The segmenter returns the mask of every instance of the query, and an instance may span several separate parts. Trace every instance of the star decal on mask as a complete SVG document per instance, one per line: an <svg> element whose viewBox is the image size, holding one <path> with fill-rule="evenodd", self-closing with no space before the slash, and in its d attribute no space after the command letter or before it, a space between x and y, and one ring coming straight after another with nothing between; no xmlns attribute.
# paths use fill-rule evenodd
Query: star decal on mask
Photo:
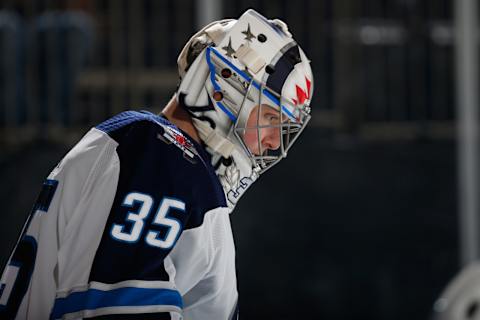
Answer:
<svg viewBox="0 0 480 320"><path fill-rule="evenodd" d="M250 24L248 24L247 30L240 32L246 36L245 39L246 40L250 42L252 42L252 38L253 39L257 37L252 33L250 28Z"/></svg>
<svg viewBox="0 0 480 320"><path fill-rule="evenodd" d="M229 42L227 46L222 47L222 49L226 51L226 55L231 58L232 58L235 52L235 51L232 46L231 41L231 36L229 39Z"/></svg>

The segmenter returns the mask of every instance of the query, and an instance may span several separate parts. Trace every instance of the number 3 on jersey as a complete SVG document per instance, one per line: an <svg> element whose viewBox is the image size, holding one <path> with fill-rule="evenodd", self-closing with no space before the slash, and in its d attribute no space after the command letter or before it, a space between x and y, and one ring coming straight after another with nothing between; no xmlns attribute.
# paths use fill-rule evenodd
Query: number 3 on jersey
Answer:
<svg viewBox="0 0 480 320"><path fill-rule="evenodd" d="M145 220L150 213L154 202L153 198L149 195L137 192L132 192L127 195L123 201L122 206L132 208L137 202L139 205L139 209L135 211L129 211L125 220L133 224L128 232L126 225L114 224L111 230L112 237L118 240L133 243L138 241L144 228ZM145 238L146 243L152 246L164 249L170 249L174 244L181 230L181 225L178 220L167 216L171 209L176 209L185 212L185 203L179 200L167 197L164 197L161 202L151 225L156 225L169 227L165 237L161 239L159 231L149 230Z"/></svg>

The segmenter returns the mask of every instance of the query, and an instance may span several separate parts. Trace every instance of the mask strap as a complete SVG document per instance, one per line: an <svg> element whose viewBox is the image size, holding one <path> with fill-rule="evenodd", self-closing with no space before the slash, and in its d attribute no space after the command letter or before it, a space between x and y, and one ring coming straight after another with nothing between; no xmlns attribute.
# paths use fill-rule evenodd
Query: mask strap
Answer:
<svg viewBox="0 0 480 320"><path fill-rule="evenodd" d="M240 62L244 64L248 69L252 71L256 74L264 67L266 63L264 59L253 49L251 48L247 45L242 44L237 50L235 54Z"/></svg>
<svg viewBox="0 0 480 320"><path fill-rule="evenodd" d="M211 148L215 152L221 154L225 158L230 157L232 153L236 146L226 138L216 131L210 127L210 125L204 121L194 118L192 118L194 125L197 130L200 137L207 146Z"/></svg>

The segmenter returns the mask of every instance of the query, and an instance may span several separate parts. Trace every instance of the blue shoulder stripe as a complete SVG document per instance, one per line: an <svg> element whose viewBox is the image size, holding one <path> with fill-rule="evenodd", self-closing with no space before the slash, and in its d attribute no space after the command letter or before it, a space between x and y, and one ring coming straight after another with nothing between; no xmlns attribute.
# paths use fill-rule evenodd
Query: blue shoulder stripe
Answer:
<svg viewBox="0 0 480 320"><path fill-rule="evenodd" d="M108 307L127 307L131 306L135 307L150 306L174 306L183 309L183 304L182 297L178 291L170 289L160 288L149 288L125 287L106 291L95 289L90 289L86 291L74 292L66 297L56 299L51 314L50 319L60 319L66 314L78 312L85 310L93 310Z"/></svg>
<svg viewBox="0 0 480 320"><path fill-rule="evenodd" d="M147 111L125 111L111 118L96 126L96 128L107 133L109 133L137 121L141 121L145 120L154 122L158 123L162 125L166 125L174 126L163 118Z"/></svg>

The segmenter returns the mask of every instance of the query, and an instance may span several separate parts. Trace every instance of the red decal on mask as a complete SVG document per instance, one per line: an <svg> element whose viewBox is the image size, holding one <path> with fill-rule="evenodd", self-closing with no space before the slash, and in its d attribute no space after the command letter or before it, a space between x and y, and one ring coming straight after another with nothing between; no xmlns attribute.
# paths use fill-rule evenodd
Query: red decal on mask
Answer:
<svg viewBox="0 0 480 320"><path fill-rule="evenodd" d="M305 76L307 92L305 92L302 88L297 85L296 86L296 91L297 99L292 99L294 105L301 104L303 104L305 101L306 100L310 98L311 90L311 81L306 77Z"/></svg>

